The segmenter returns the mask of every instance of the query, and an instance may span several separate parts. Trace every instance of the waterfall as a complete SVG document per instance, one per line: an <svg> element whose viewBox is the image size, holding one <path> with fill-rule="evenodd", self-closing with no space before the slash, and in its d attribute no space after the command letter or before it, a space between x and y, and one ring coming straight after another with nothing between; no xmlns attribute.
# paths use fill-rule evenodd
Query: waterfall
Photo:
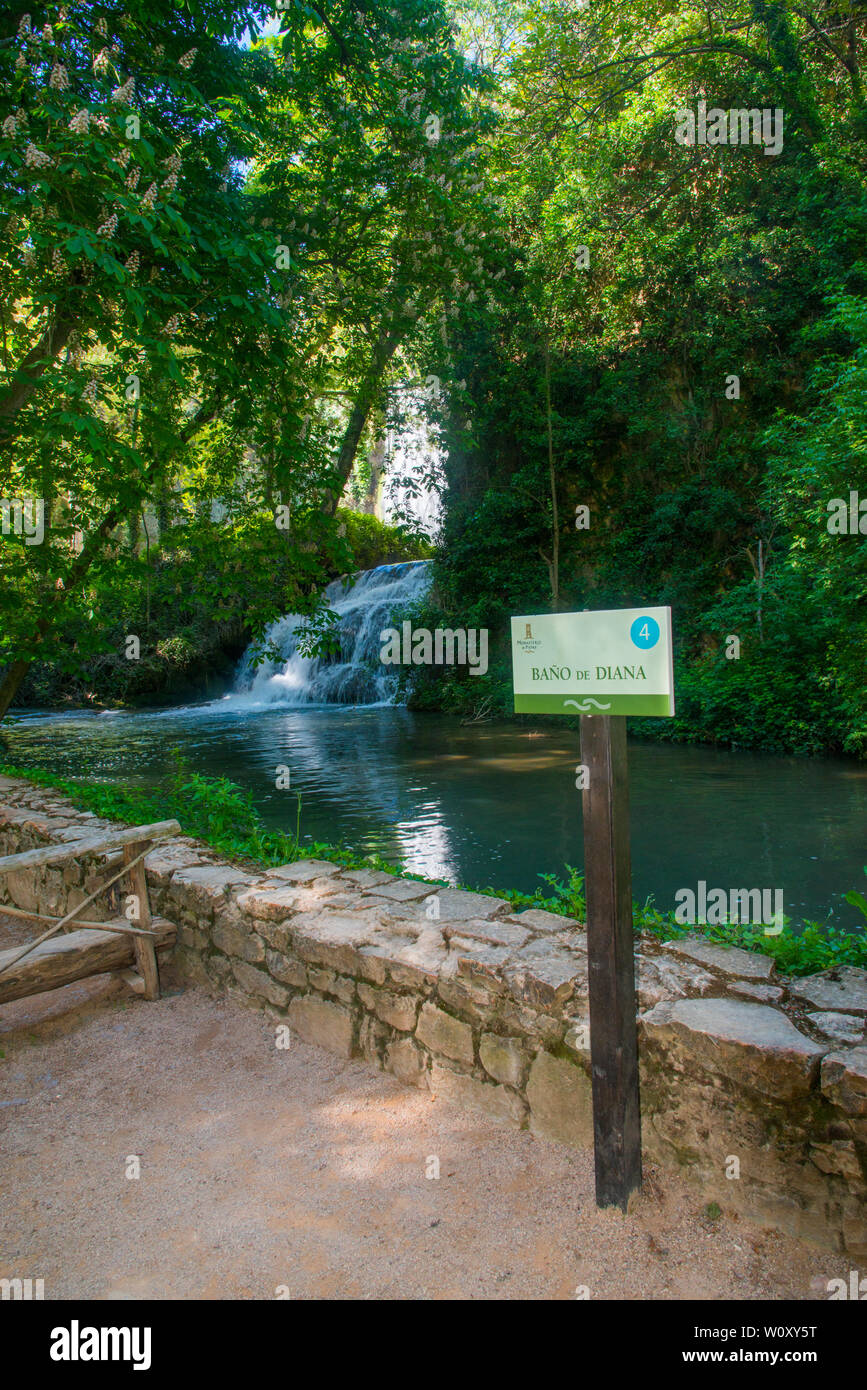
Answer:
<svg viewBox="0 0 867 1390"><path fill-rule="evenodd" d="M261 641L251 644L243 656L236 678L234 698L256 705L278 703L293 705L318 704L373 704L393 701L397 679L394 668L383 666L379 659L382 631L392 626L391 612L426 595L432 581L432 561L414 561L381 566L358 574L348 590L341 579L332 582L324 591L331 607L339 616L339 653L323 658L305 658L297 652L298 631L304 620L296 614L285 615L270 625ZM272 643L280 652L279 658L254 665L255 654Z"/></svg>

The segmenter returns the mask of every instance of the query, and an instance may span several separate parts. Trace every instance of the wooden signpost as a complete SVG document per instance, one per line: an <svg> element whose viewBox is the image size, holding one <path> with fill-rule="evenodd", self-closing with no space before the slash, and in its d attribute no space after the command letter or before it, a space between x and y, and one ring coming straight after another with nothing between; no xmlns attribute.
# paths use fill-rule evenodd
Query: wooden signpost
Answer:
<svg viewBox="0 0 867 1390"><path fill-rule="evenodd" d="M511 619L515 712L581 714L581 779L583 803L591 1064L594 1125L596 1200L599 1207L617 1206L626 1211L630 1196L641 1187L641 1138L629 829L626 714L674 715L670 609L654 609L526 616Z"/></svg>

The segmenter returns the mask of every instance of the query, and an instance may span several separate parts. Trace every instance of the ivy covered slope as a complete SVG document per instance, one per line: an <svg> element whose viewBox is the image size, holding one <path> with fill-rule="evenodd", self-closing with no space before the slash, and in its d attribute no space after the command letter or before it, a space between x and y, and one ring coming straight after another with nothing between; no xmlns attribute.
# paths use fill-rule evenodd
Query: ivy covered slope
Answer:
<svg viewBox="0 0 867 1390"><path fill-rule="evenodd" d="M426 624L488 626L497 651L486 678L448 671L436 686L414 671L416 705L510 710L508 617L516 613L656 604L672 605L677 649L678 717L634 726L649 737L706 740L768 750L867 752L867 113L862 69L867 56L864 8L755 3L658 5L549 0L513 6L491 1L461 6L466 31L496 70L501 121L485 143L486 176L502 202L510 249L503 296L494 312L481 303L461 313L454 329L455 375L466 384L460 403L441 423L448 444L445 540L437 565L437 600L423 616ZM710 108L783 112L779 151L752 144L679 144L675 137L683 108L698 114L700 101ZM862 508L858 533L838 531L833 504L857 492ZM580 506L589 507L589 525L576 529Z"/></svg>

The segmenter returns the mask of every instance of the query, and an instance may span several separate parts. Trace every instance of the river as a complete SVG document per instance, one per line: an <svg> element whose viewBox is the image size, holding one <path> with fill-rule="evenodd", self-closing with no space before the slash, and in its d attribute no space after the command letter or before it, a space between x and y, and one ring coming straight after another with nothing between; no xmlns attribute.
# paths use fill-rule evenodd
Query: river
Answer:
<svg viewBox="0 0 867 1390"><path fill-rule="evenodd" d="M579 737L565 728L526 728L503 722L464 726L453 716L416 713L392 705L258 706L236 696L208 704L157 712L21 716L3 727L0 754L9 763L110 782L150 785L167 774L170 748L179 746L191 766L205 774L225 776L249 789L267 825L294 830L298 791L302 797L302 837L350 844L364 854L376 852L423 875L469 886L535 889L542 873L564 874L564 864L582 865L581 793L574 788ZM640 901L652 894L660 909L674 908L674 892L704 880L710 887L782 889L785 913L796 919L826 919L857 928L864 919L840 898L846 890L866 888L863 866L867 863L867 765L844 759L813 760L632 742L629 747L633 889ZM275 789L276 767L290 767L291 790Z"/></svg>

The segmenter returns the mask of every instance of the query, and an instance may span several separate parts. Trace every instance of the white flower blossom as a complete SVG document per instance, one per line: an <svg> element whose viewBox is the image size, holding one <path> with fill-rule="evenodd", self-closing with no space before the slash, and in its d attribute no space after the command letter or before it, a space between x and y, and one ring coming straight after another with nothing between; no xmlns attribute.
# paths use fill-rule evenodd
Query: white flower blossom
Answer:
<svg viewBox="0 0 867 1390"><path fill-rule="evenodd" d="M152 183L143 195L141 205L142 209L152 210L157 194L157 187L156 183Z"/></svg>
<svg viewBox="0 0 867 1390"><path fill-rule="evenodd" d="M124 268L129 274L134 275L138 272L140 263L140 257L137 249L130 256L125 263Z"/></svg>
<svg viewBox="0 0 867 1390"><path fill-rule="evenodd" d="M72 117L69 123L69 128L73 133L80 134L84 134L88 133L89 127L90 114L88 110L83 108Z"/></svg>
<svg viewBox="0 0 867 1390"><path fill-rule="evenodd" d="M111 93L111 101L129 105L133 96L135 84L135 79L130 76L124 84L113 89Z"/></svg>
<svg viewBox="0 0 867 1390"><path fill-rule="evenodd" d="M69 80L67 71L64 65L58 63L52 68L49 80L49 85L52 89L61 91L68 90L69 86Z"/></svg>
<svg viewBox="0 0 867 1390"><path fill-rule="evenodd" d="M44 42L49 43L53 42L53 33L51 25L46 23L43 28L42 33L42 38Z"/></svg>
<svg viewBox="0 0 867 1390"><path fill-rule="evenodd" d="M31 18L29 13L23 15L19 23L18 30L18 38L25 39L31 34Z"/></svg>
<svg viewBox="0 0 867 1390"><path fill-rule="evenodd" d="M177 333L179 329L179 315L173 315L166 324L165 329L166 333L171 335Z"/></svg>
<svg viewBox="0 0 867 1390"><path fill-rule="evenodd" d="M117 229L118 223L118 218L117 214L113 214L104 223L97 228L97 236L113 237Z"/></svg>
<svg viewBox="0 0 867 1390"><path fill-rule="evenodd" d="M126 188L131 191L136 189L140 178L141 171L136 165L128 173L125 183Z"/></svg>
<svg viewBox="0 0 867 1390"><path fill-rule="evenodd" d="M52 164L52 158L47 154L41 151L31 142L27 146L25 152L25 164L31 167L44 167Z"/></svg>
<svg viewBox="0 0 867 1390"><path fill-rule="evenodd" d="M180 171L182 162L180 155L177 153L173 153L165 162L165 166L170 172L177 173Z"/></svg>
<svg viewBox="0 0 867 1390"><path fill-rule="evenodd" d="M17 128L16 121L14 115L8 115L3 123L2 130L4 138L12 139L16 136Z"/></svg>
<svg viewBox="0 0 867 1390"><path fill-rule="evenodd" d="M192 65L198 51L198 48L193 48L183 55L179 60L179 64L182 68L187 69Z"/></svg>
<svg viewBox="0 0 867 1390"><path fill-rule="evenodd" d="M97 115L94 119L95 124L101 133L106 133L108 129L108 119L103 115Z"/></svg>
<svg viewBox="0 0 867 1390"><path fill-rule="evenodd" d="M66 264L61 252L58 248L54 248L52 255L52 268L55 273L61 274L65 272L66 268Z"/></svg>
<svg viewBox="0 0 867 1390"><path fill-rule="evenodd" d="M131 148L125 145L115 157L118 163L125 169L129 162L132 156Z"/></svg>
<svg viewBox="0 0 867 1390"><path fill-rule="evenodd" d="M30 248L26 248L22 255L22 263L25 268L32 268L35 264L35 258L33 252Z"/></svg>
<svg viewBox="0 0 867 1390"><path fill-rule="evenodd" d="M82 393L82 398L91 401L96 401L98 385L96 378L91 378L87 383Z"/></svg>
<svg viewBox="0 0 867 1390"><path fill-rule="evenodd" d="M27 63L25 52L20 52L16 59L15 68L18 70L25 67Z"/></svg>
<svg viewBox="0 0 867 1390"><path fill-rule="evenodd" d="M165 52L165 47L163 44L159 44L154 51L154 57L158 62L164 56Z"/></svg>
<svg viewBox="0 0 867 1390"><path fill-rule="evenodd" d="M108 31L106 17L100 17L95 24L95 31L104 37L107 37Z"/></svg>
<svg viewBox="0 0 867 1390"><path fill-rule="evenodd" d="M93 59L93 69L94 73L101 73L107 70L110 65L109 53L107 48L102 48Z"/></svg>
<svg viewBox="0 0 867 1390"><path fill-rule="evenodd" d="M170 193L174 192L176 186L178 181L178 174L173 173L162 183L161 188L168 191Z"/></svg>

